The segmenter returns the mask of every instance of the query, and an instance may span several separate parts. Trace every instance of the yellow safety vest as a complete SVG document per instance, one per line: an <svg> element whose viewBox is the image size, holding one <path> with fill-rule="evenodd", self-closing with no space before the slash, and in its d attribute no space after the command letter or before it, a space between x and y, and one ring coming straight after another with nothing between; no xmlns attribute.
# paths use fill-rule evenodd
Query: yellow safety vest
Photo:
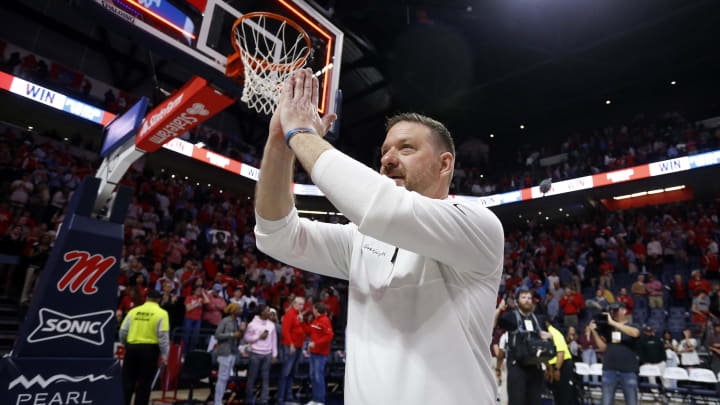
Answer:
<svg viewBox="0 0 720 405"><path fill-rule="evenodd" d="M122 325L125 326L125 323L130 322L127 339L127 343L132 344L157 344L159 331L169 332L169 316L166 310L163 309L155 302L148 301L142 305L134 308L129 311L124 320Z"/></svg>
<svg viewBox="0 0 720 405"><path fill-rule="evenodd" d="M564 337L563 337L562 333L551 325L548 328L549 333L551 333L557 352L563 351L564 355L563 358L565 361L571 359L572 355L570 352ZM557 355L547 362L550 364L555 364L557 361Z"/></svg>

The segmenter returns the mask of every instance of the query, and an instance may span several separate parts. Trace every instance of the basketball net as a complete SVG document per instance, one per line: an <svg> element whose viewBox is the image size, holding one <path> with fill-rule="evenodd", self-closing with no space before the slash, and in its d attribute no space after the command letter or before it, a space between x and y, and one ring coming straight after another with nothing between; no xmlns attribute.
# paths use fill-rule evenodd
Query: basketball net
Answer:
<svg viewBox="0 0 720 405"><path fill-rule="evenodd" d="M241 101L245 102L249 108L270 115L275 112L283 83L296 71L304 67L310 52L310 41L306 32L299 26L291 20L276 14L260 12L246 14L237 20L233 28L233 44L241 61L243 66L244 86ZM277 28L269 26L276 24Z"/></svg>

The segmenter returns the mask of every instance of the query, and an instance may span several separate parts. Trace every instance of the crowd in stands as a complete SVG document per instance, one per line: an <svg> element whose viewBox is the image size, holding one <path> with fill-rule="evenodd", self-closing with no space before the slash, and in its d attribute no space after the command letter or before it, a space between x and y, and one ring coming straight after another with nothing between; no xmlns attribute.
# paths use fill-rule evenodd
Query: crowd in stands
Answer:
<svg viewBox="0 0 720 405"><path fill-rule="evenodd" d="M590 323L617 301L625 305L629 322L643 331L636 348L642 364L661 364L661 368L678 366L712 368L716 376L720 369L720 267L718 263L718 241L720 237L720 200L702 202L694 201L620 211L582 221L540 225L530 222L526 230L506 230L505 264L499 299L505 312L516 309L515 295L521 289L530 289L534 296L535 313L544 317L565 333L565 338L576 361L593 364L603 360L589 327ZM658 355L651 355L647 340L654 336L662 337L666 351ZM502 329L496 328L494 332L493 354L497 352Z"/></svg>
<svg viewBox="0 0 720 405"><path fill-rule="evenodd" d="M459 161L455 171L453 194L486 195L505 192L538 185L542 179L549 178L558 181L626 168L642 164L710 151L720 148L720 128L709 129L690 121L681 113L674 111L655 116L638 115L632 120L624 124L599 128L583 133L574 133L562 141L546 143L542 145L525 145L517 151L513 167L506 167L499 173L482 169L472 162Z"/></svg>
<svg viewBox="0 0 720 405"><path fill-rule="evenodd" d="M589 363L603 360L586 327L591 319L617 300L624 304L633 323L643 328L644 333L661 336L667 347L666 364L720 368L720 329L720 265L718 257L720 234L720 201L688 202L605 213L580 220L546 224L530 222L523 228L506 228L504 271L498 299L507 302L507 311L514 309L514 293L523 286L533 291L537 313L546 317L564 333L574 355ZM314 302L324 302L336 333L344 328L341 302L347 285L301 271L275 261L255 250L252 200L148 171L131 170L121 182L136 190L127 217L120 269L117 316L120 320L128 310L143 302L149 288L163 292L161 305L168 310L175 339L189 349L199 346L203 330L209 335L216 331L228 303L240 306L239 321L249 323L264 306L274 309L273 322L278 324L296 297L306 297L301 313L304 321L309 323ZM0 125L0 162L2 199L0 203L0 255L21 257L19 263L0 263L0 294L18 290L28 266L42 267L51 249L55 233L73 192L84 176L94 173L93 162L75 154L68 144L38 143L29 133ZM564 147L570 152L604 150L607 157L580 155L583 162L603 162L596 170L608 170L677 155L676 142L684 141L686 153L713 148L716 136L686 123L677 116L671 116L665 124L652 126L652 130L622 128L592 135L589 139L575 138ZM208 144L224 142L222 136L201 132ZM634 141L638 139L653 140L651 150ZM21 298L26 303L32 291L24 291ZM583 174L569 171L558 178ZM503 331L495 330L496 339Z"/></svg>
<svg viewBox="0 0 720 405"><path fill-rule="evenodd" d="M720 148L720 128L707 128L690 120L677 110L657 115L639 114L626 123L575 133L560 141L536 145L526 144L518 148L513 164L495 172L472 161L457 160L450 193L480 196L516 190L537 185L542 179L549 178L558 181L626 168L642 164L710 151ZM29 51L1 52L0 69L7 72L57 90L68 92L83 100L115 113L124 111L136 101L137 97L93 80L51 61L47 62ZM206 126L201 126L183 135L184 139L194 144L201 142L209 149L259 168L261 145L252 145L235 134L227 134ZM296 183L308 184L313 183L302 167L297 165L294 177ZM104 88L102 98L89 95L94 84ZM0 52L4 47L21 49L0 41Z"/></svg>

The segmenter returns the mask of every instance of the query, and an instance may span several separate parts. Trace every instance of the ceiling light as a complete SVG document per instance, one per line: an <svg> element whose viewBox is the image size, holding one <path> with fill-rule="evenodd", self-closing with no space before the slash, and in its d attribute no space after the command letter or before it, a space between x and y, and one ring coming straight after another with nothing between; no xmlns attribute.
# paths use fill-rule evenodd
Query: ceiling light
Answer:
<svg viewBox="0 0 720 405"><path fill-rule="evenodd" d="M549 217L547 216L544 218L547 220L549 220Z"/></svg>
<svg viewBox="0 0 720 405"><path fill-rule="evenodd" d="M647 192L645 191L641 192L631 194L631 197L638 197L647 195Z"/></svg>
<svg viewBox="0 0 720 405"><path fill-rule="evenodd" d="M201 183L197 182L196 185L199 186L199 184Z"/></svg>
<svg viewBox="0 0 720 405"><path fill-rule="evenodd" d="M538 215L541 215L543 213L540 211L539 210Z"/></svg>
<svg viewBox="0 0 720 405"><path fill-rule="evenodd" d="M557 209L561 212L564 210L561 208Z"/></svg>
<svg viewBox="0 0 720 405"><path fill-rule="evenodd" d="M488 136L490 136L490 138L494 138L495 135L492 133Z"/></svg>
<svg viewBox="0 0 720 405"><path fill-rule="evenodd" d="M522 123L520 126L521 131L523 129L525 129L525 127Z"/></svg>
<svg viewBox="0 0 720 405"><path fill-rule="evenodd" d="M66 141L69 141L69 138L65 137L64 140L64 141L68 142Z"/></svg>
<svg viewBox="0 0 720 405"><path fill-rule="evenodd" d="M218 191L222 194L223 192L223 190Z"/></svg>
<svg viewBox="0 0 720 405"><path fill-rule="evenodd" d="M184 179L187 180L188 180L188 176L185 176Z"/></svg>
<svg viewBox="0 0 720 405"><path fill-rule="evenodd" d="M627 194L629 195L625 195L613 197L613 199L617 200L628 199L626 198L631 198L631 195Z"/></svg>
<svg viewBox="0 0 720 405"><path fill-rule="evenodd" d="M611 104L611 99L610 101L609 99L605 101L606 106L607 105Z"/></svg>
<svg viewBox="0 0 720 405"><path fill-rule="evenodd" d="M681 186L676 186L667 188L666 187L664 191L669 192L669 191L673 191L683 189L685 188L685 185L679 185Z"/></svg>
<svg viewBox="0 0 720 405"><path fill-rule="evenodd" d="M522 215L520 214L519 213L518 218L522 218Z"/></svg>
<svg viewBox="0 0 720 405"><path fill-rule="evenodd" d="M650 194L655 194L664 192L664 189L654 189L656 190L651 190L646 193Z"/></svg>
<svg viewBox="0 0 720 405"><path fill-rule="evenodd" d="M212 184L208 183L208 187L211 187L211 185Z"/></svg>
<svg viewBox="0 0 720 405"><path fill-rule="evenodd" d="M483 178L485 176L482 174L480 174L480 178Z"/></svg>
<svg viewBox="0 0 720 405"><path fill-rule="evenodd" d="M677 82L673 80L674 81L672 81L669 83L673 86L677 84Z"/></svg>
<svg viewBox="0 0 720 405"><path fill-rule="evenodd" d="M172 178L174 179L175 178L175 174L172 174L171 177Z"/></svg>
<svg viewBox="0 0 720 405"><path fill-rule="evenodd" d="M27 129L31 131L35 128L32 126L28 126Z"/></svg>
<svg viewBox="0 0 720 405"><path fill-rule="evenodd" d="M570 214L566 213L566 217L569 217L569 215Z"/></svg>

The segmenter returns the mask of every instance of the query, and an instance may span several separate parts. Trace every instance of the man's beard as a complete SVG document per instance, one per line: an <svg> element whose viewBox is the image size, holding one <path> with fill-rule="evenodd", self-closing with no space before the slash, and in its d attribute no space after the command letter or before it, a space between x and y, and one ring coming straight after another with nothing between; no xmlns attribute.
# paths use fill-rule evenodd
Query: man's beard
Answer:
<svg viewBox="0 0 720 405"><path fill-rule="evenodd" d="M534 312L535 305L533 303L525 304L518 303L518 306L521 312L528 313Z"/></svg>

